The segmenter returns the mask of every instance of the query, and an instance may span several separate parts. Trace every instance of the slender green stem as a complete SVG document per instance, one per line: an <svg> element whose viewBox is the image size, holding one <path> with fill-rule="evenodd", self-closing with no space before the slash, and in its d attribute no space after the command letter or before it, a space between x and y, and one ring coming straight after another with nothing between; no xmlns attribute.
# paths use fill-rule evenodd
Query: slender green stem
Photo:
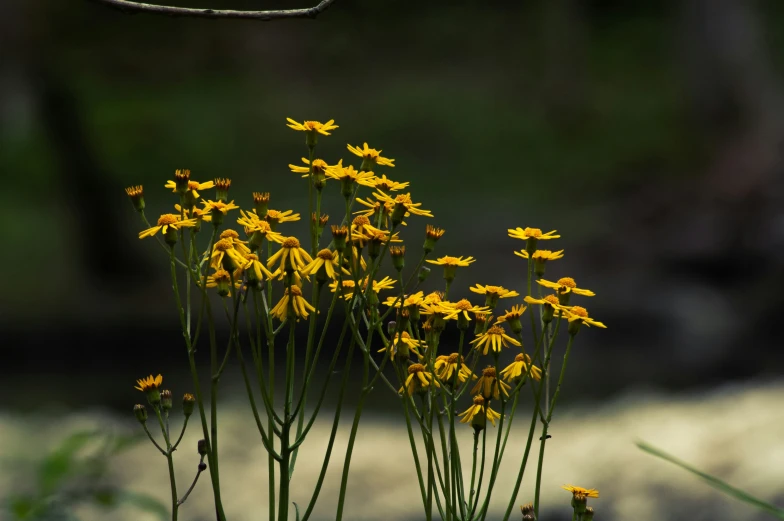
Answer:
<svg viewBox="0 0 784 521"><path fill-rule="evenodd" d="M190 416L186 416L183 422L183 425L179 436L177 440L173 445L172 450L176 450L182 439L185 431L187 427L188 421Z"/></svg>
<svg viewBox="0 0 784 521"><path fill-rule="evenodd" d="M165 456L166 456L166 452L158 443L154 438L150 432L148 428L146 423L142 423L142 426L144 430L151 442L152 442L159 452Z"/></svg>
<svg viewBox="0 0 784 521"><path fill-rule="evenodd" d="M154 406L153 408L156 414L166 445L166 450L165 455L167 459L169 473L172 505L172 521L177 521L178 517L178 510L179 506L174 469L172 452L173 452L168 433L160 411L160 406Z"/></svg>
<svg viewBox="0 0 784 521"><path fill-rule="evenodd" d="M192 483L186 492L183 497L178 500L178 505L182 505L188 498L190 494L195 487L202 472L201 464L203 463L204 457L203 455L200 460L199 467L197 468L197 472Z"/></svg>

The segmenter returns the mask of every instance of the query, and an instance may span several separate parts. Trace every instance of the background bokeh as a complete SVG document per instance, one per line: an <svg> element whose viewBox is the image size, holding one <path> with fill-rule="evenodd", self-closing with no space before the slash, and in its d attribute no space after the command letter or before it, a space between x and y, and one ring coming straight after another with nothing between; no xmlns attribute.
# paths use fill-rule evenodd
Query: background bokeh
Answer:
<svg viewBox="0 0 784 521"><path fill-rule="evenodd" d="M134 238L141 225L122 188L143 183L151 217L175 202L162 186L176 168L190 168L195 179L233 178L232 197L248 207L251 191L270 191L273 207L306 212L303 183L286 166L305 154L302 136L284 127L285 118L335 120L341 127L319 143L319 154L331 163L349 156L344 145L366 142L397 161L387 176L412 182L413 196L436 214L432 222L447 229L436 253L476 256L477 262L459 275L453 289L462 297L473 282L521 288L523 262L511 253L522 244L507 237L507 227L530 226L559 230L566 258L550 266L554 278L568 274L598 294L587 306L609 329L581 333L564 399L564 443L584 451L554 451L553 483L575 481L602 489L603 519L750 519L754 516L675 472L630 447L637 437L680 451L678 455L773 500L784 500L781 491L764 485L782 479L780 435L784 420L776 409L784 363L779 324L784 305L784 168L783 5L777 1L703 0L623 2L610 0L446 1L339 0L318 19L264 22L199 20L123 14L94 2L14 1L0 3L0 236L3 283L0 299L3 355L0 431L19 443L0 447L0 457L55 448L70 426L132 431L133 379L162 371L177 391L190 390L165 260L155 244ZM165 469L143 461L146 445L112 478L144 487L165 476ZM374 397L377 412L367 432L400 428L388 398ZM415 488L397 511L395 519L418 519ZM425 219L412 219L404 235L419 243ZM359 491L356 519L372 517ZM341 203L333 185L329 210L338 216ZM22 462L5 458L12 471L24 475ZM258 2L235 0L234 8L259 8ZM26 488L24 480L3 483L8 491ZM413 479L413 469L406 466L398 480ZM247 419L237 396L237 423ZM272 2L262 8L293 7L287 2Z"/></svg>

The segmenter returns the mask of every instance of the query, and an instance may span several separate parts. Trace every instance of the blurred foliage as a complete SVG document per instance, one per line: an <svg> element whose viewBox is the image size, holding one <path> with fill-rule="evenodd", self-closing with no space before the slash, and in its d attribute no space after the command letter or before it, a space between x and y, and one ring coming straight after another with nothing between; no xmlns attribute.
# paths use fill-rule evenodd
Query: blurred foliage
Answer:
<svg viewBox="0 0 784 521"><path fill-rule="evenodd" d="M167 508L156 499L148 495L127 491L111 484L107 474L112 457L136 444L141 438L137 436L123 436L92 431L79 431L68 436L58 446L39 461L31 463L36 467L32 490L21 492L10 491L6 497L0 499L0 505L15 520L32 520L63 521L77 519L73 509L83 505L91 505L107 512L121 505L126 504L151 513L164 520L168 515ZM23 462L6 462L18 471Z"/></svg>

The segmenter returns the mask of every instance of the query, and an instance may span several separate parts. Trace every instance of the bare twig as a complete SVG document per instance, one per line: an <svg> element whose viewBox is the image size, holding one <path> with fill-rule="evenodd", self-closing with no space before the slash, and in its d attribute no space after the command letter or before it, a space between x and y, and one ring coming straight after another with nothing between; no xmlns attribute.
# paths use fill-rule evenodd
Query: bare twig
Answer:
<svg viewBox="0 0 784 521"><path fill-rule="evenodd" d="M322 0L314 7L298 9L282 10L247 11L200 8L188 8L158 5L143 3L127 0L92 0L131 14L144 13L181 17L248 19L267 21L276 19L297 18L314 18L329 7L336 0Z"/></svg>

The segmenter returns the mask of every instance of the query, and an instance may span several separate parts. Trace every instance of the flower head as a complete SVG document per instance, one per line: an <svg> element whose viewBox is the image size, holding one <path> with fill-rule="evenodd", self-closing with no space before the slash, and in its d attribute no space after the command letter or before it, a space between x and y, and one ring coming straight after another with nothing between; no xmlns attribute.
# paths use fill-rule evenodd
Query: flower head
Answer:
<svg viewBox="0 0 784 521"><path fill-rule="evenodd" d="M514 254L520 257L527 259L531 257L534 261L540 261L544 262L546 261L555 260L563 258L563 250L556 251L554 252L550 250L537 250L530 256L527 251L524 249L520 251L514 251Z"/></svg>
<svg viewBox="0 0 784 521"><path fill-rule="evenodd" d="M502 347L506 347L510 344L517 346L521 346L521 343L517 340L507 335L502 327L495 325L473 340L471 342L477 350L481 350L483 355L487 354L489 347L495 352L500 352Z"/></svg>
<svg viewBox="0 0 784 521"><path fill-rule="evenodd" d="M162 384L162 375L160 374L155 377L151 375L145 378L139 379L137 380L137 384L134 388L138 390L143 392L147 392L151 390L156 390L160 388Z"/></svg>
<svg viewBox="0 0 784 521"><path fill-rule="evenodd" d="M471 313L485 315L490 313L489 307L485 306L476 306L466 299L462 299L459 301L454 303L450 303L449 306L456 310L466 321L470 321L471 319L468 313L471 312Z"/></svg>
<svg viewBox="0 0 784 521"><path fill-rule="evenodd" d="M473 405L468 409L459 415L461 418L460 423L470 423L480 430L485 426L487 419L495 426L495 420L500 419L500 414L485 405L485 400L480 394L473 397Z"/></svg>
<svg viewBox="0 0 784 521"><path fill-rule="evenodd" d="M570 334L575 334L579 325L593 326L602 328L606 328L607 326L589 317L588 311L584 307L578 306L564 307L569 323L569 330Z"/></svg>
<svg viewBox="0 0 784 521"><path fill-rule="evenodd" d="M289 307L293 311L298 320L309 316L309 312L315 312L315 308L303 297L301 288L295 285L292 285L286 289L282 298L270 312L273 316L277 317L280 321L285 321L289 315Z"/></svg>
<svg viewBox="0 0 784 521"><path fill-rule="evenodd" d="M301 274L305 275L318 274L321 269L326 277L335 280L337 277L338 262L339 252L327 249L322 249L317 254L315 258L306 266L302 269Z"/></svg>
<svg viewBox="0 0 784 521"><path fill-rule="evenodd" d="M394 159L385 158L380 155L382 151L371 148L369 148L367 143L364 143L362 148L357 146L347 145L348 150L357 156L363 158L363 165L368 166L373 164L383 166L394 167Z"/></svg>
<svg viewBox="0 0 784 521"><path fill-rule="evenodd" d="M227 237L215 242L210 258L210 267L217 270L222 268L229 269L234 269L242 267L247 264L245 254L250 252L244 244L234 242L233 238ZM245 250L237 249L241 245Z"/></svg>
<svg viewBox="0 0 784 521"><path fill-rule="evenodd" d="M475 293L484 294L486 298L485 304L493 308L494 308L500 298L510 298L519 296L519 293L513 290L509 290L501 286L483 285L476 284L474 287L470 287L469 290Z"/></svg>
<svg viewBox="0 0 784 521"><path fill-rule="evenodd" d="M577 288L574 279L570 277L564 277L555 282L544 280L537 280L536 282L541 285L548 288L553 289L560 295L571 293L584 296L595 296L595 293L589 290Z"/></svg>
<svg viewBox="0 0 784 521"><path fill-rule="evenodd" d="M254 212L247 212L240 210L241 217L237 218L237 223L243 226L245 233L251 236L251 241L255 243L254 246L258 246L264 238L271 241L279 243L283 242L284 238L281 234L273 231L270 224L267 220L260 219L258 215Z"/></svg>
<svg viewBox="0 0 784 521"><path fill-rule="evenodd" d="M420 209L422 203L414 203L409 193L397 195L394 198L378 190L372 193L378 200L385 203L390 202L395 204L392 214L392 220L393 224L399 224L405 216L406 212L416 215L429 217L433 217L432 213L428 210Z"/></svg>
<svg viewBox="0 0 784 521"><path fill-rule="evenodd" d="M436 387L440 387L440 385L430 372L427 371L424 365L416 363L410 365L408 369L408 376L404 382L404 386L400 388L399 393L403 394L404 388L408 395L412 395L416 392L424 392L432 385Z"/></svg>
<svg viewBox="0 0 784 521"><path fill-rule="evenodd" d="M500 391L506 396L509 397L508 390L512 388L507 384L497 379L495 367L488 366L482 371L482 375L471 390L471 394L480 394L485 400L496 399L500 399Z"/></svg>
<svg viewBox="0 0 784 521"><path fill-rule="evenodd" d="M518 227L514 229L508 229L508 233L510 237L525 240L531 239L540 240L544 240L560 238L560 235L554 235L558 232L554 230L543 234L540 228L530 228L528 227L524 228Z"/></svg>
<svg viewBox="0 0 784 521"><path fill-rule="evenodd" d="M305 178L309 177L312 168L314 174L325 174L330 167L323 159L314 159L312 163L306 158L302 157L301 160L306 166L302 166L290 164L288 166L293 173L298 173L303 174L302 177Z"/></svg>
<svg viewBox="0 0 784 521"><path fill-rule="evenodd" d="M570 492L573 494L573 497L589 498L599 498L599 491L595 489L586 489L581 487L570 485L563 485L561 488Z"/></svg>
<svg viewBox="0 0 784 521"><path fill-rule="evenodd" d="M190 180L190 170L177 170L175 173L175 180L168 180L164 186L164 187L172 190L172 192L176 192L180 191L180 186L184 187L183 193L194 201L200 197L199 191L214 188L214 181L210 181L201 183L197 181ZM184 175L187 171L187 176Z"/></svg>
<svg viewBox="0 0 784 521"><path fill-rule="evenodd" d="M281 211L269 209L265 217L269 224L274 228L274 225L285 222L300 221L300 213L295 213L291 210Z"/></svg>
<svg viewBox="0 0 784 521"><path fill-rule="evenodd" d="M137 185L135 186L128 187L124 190L131 200L136 210L140 212L144 210L145 206L143 185Z"/></svg>
<svg viewBox="0 0 784 521"><path fill-rule="evenodd" d="M389 350L391 359L400 351L402 346L413 352L421 358L421 354L418 349L425 344L410 336L409 332L403 331L398 333L392 338L387 346L377 351L382 352Z"/></svg>
<svg viewBox="0 0 784 521"><path fill-rule="evenodd" d="M534 380L539 381L541 380L542 372L540 368L531 365L531 359L527 354L519 353L513 362L501 371L501 375L507 382L518 381L524 376L528 374L528 368L531 366L531 376Z"/></svg>
<svg viewBox="0 0 784 521"><path fill-rule="evenodd" d="M227 271L223 269L217 269L215 272L207 277L205 286L208 288L216 288L219 295L223 297L231 296L231 283L232 275ZM235 270L234 275L234 288L239 289L241 285L241 272Z"/></svg>
<svg viewBox="0 0 784 521"><path fill-rule="evenodd" d="M290 118L286 118L288 122L287 126L297 131L302 131L310 133L318 133L327 136L331 135L330 131L340 127L334 124L334 120L330 120L325 123L311 120L307 120L302 123L300 123Z"/></svg>
<svg viewBox="0 0 784 521"><path fill-rule="evenodd" d="M384 174L380 177L375 177L368 181L366 185L372 188L376 188L383 191L398 191L403 189L409 186L410 182L396 182L388 178Z"/></svg>
<svg viewBox="0 0 784 521"><path fill-rule="evenodd" d="M435 247L436 242L445 234L445 230L431 225L426 225L426 234L425 241L423 247L424 252L428 253L432 252Z"/></svg>
<svg viewBox="0 0 784 521"><path fill-rule="evenodd" d="M159 231L166 235L172 230L177 230L183 227L191 227L197 224L196 220L191 218L182 220L180 215L172 214L162 214L157 222L157 225L149 228L139 233L139 237L140 239L153 236Z"/></svg>
<svg viewBox="0 0 784 521"><path fill-rule="evenodd" d="M274 264L279 263L279 267L283 272L291 269L297 270L301 270L314 260L309 255L301 246L298 239L294 237L289 237L282 240L280 249L268 259L267 267L271 268Z"/></svg>
<svg viewBox="0 0 784 521"><path fill-rule="evenodd" d="M427 260L426 262L444 267L444 278L449 284L453 281L455 277L457 267L467 267L476 260L472 256L464 257L443 256L435 260Z"/></svg>
<svg viewBox="0 0 784 521"><path fill-rule="evenodd" d="M442 355L436 358L434 365L435 372L441 381L451 383L455 374L457 373L457 381L462 383L469 379L477 379L476 375L466 366L464 358L457 353L453 353L449 355Z"/></svg>

